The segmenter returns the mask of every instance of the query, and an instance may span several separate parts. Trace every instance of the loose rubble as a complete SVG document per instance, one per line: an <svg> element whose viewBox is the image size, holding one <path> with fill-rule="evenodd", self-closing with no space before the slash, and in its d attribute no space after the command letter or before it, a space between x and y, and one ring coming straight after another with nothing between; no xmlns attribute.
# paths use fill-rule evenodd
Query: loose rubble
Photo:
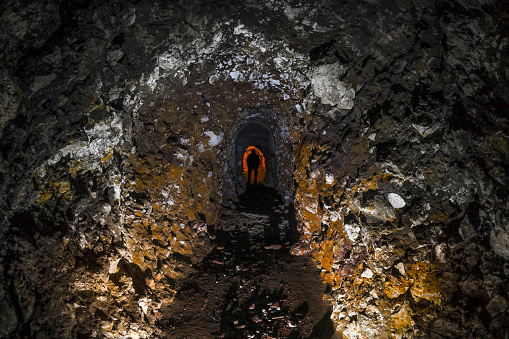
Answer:
<svg viewBox="0 0 509 339"><path fill-rule="evenodd" d="M0 337L69 338L162 338L170 332L185 336L185 320L170 312L188 307L183 315L203 314L196 322L223 311L203 332L230 335L312 335L353 338L477 337L504 338L509 334L508 293L509 260L508 187L509 60L508 5L495 1L314 1L179 2L149 1L46 1L27 4L9 0L0 7L0 37L0 310ZM264 136L268 168L265 188L279 196L273 214L247 210L239 153L247 127ZM301 271L309 285L308 314L298 307L301 289L257 281L257 275L286 278ZM229 272L221 278L237 295L229 300L224 289L214 289L216 273ZM257 257L238 244L244 238L258 241ZM226 302L213 308L202 297L209 287L214 299ZM256 298L239 288L245 285L258 291ZM243 271L244 260L253 262L251 270ZM266 235L280 239L279 243L265 242ZM236 224L250 232L238 232Z"/></svg>

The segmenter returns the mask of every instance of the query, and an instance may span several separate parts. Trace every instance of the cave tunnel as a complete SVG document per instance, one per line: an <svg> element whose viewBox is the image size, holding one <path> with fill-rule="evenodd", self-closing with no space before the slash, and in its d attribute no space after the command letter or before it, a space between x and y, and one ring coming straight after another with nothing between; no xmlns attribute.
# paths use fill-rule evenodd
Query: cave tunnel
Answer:
<svg viewBox="0 0 509 339"><path fill-rule="evenodd" d="M5 0L0 7L0 27L13 27L0 32L0 338L290 338L509 338L509 63L509 1L437 0L204 1L116 0L21 1ZM259 185L247 187L242 160L252 146L263 154L266 172Z"/></svg>
<svg viewBox="0 0 509 339"><path fill-rule="evenodd" d="M248 185L256 183L257 184L262 184L264 180L266 175L266 171L265 158L263 154L259 149L254 146L249 146L246 150L244 154L242 163L244 180ZM249 174L249 166L248 159L249 155L254 152L260 161L258 166L256 170L257 175L255 180L255 175L253 171Z"/></svg>
<svg viewBox="0 0 509 339"><path fill-rule="evenodd" d="M243 178L242 183L247 184L247 167L244 163L248 153L254 148L259 150L258 156L262 155L258 176L258 183L263 183L264 186L276 188L278 182L277 173L277 162L276 155L273 144L272 137L269 131L262 123L256 122L251 122L242 127L238 132L235 143L235 162L237 169L234 174Z"/></svg>

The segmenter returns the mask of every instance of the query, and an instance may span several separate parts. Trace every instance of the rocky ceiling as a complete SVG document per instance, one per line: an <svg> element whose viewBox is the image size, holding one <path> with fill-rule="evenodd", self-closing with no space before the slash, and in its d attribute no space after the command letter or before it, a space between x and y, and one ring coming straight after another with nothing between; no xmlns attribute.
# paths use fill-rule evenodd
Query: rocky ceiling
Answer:
<svg viewBox="0 0 509 339"><path fill-rule="evenodd" d="M1 338L125 338L230 337L461 338L465 337L506 338L509 334L508 294L509 258L509 143L509 6L505 0L363 0L130 1L62 0L21 1L7 0L0 5L0 175L0 333ZM255 214L252 225L235 214L246 190L236 149L257 137L268 149L269 179L295 233L290 241L269 247L290 272L271 275L287 281L310 274L309 297L327 301L332 331L324 332L309 319L298 333L288 314L276 315L269 321L288 321L270 329L280 334L265 333L233 320L233 333L218 325L207 335L173 332L167 311L178 306L184 281L192 276L213 274L200 268L219 261L206 259L219 248L217 234L231 220L253 226L264 214ZM250 138L241 131L250 126L264 126L264 132L254 127ZM267 294L278 289L267 282Z"/></svg>

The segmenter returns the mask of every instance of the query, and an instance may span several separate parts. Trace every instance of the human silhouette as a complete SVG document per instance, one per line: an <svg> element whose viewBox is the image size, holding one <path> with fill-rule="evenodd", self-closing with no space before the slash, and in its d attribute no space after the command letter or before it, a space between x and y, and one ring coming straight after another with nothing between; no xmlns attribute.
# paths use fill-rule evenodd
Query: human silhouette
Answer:
<svg viewBox="0 0 509 339"><path fill-rule="evenodd" d="M257 185L257 180L258 168L260 164L260 159L258 155L256 153L254 149L253 149L247 158L248 174L248 185L252 184L251 183L251 172L254 171L254 180L253 184Z"/></svg>

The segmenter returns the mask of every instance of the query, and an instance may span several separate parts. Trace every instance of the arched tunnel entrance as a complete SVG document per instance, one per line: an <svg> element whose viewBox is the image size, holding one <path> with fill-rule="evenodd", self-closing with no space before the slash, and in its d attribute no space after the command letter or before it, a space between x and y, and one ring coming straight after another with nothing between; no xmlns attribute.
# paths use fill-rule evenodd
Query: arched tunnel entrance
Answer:
<svg viewBox="0 0 509 339"><path fill-rule="evenodd" d="M330 304L322 297L326 287L312 258L306 255L295 256L290 253L299 236L293 203L292 146L286 123L270 108L257 107L240 113L236 124L225 132L225 146L220 152L221 166L220 189L222 201L220 217L208 230L212 250L195 267L195 272L186 278L171 304L162 311L166 334L173 338L206 338L214 336L229 338L260 338L264 337L283 338L331 338L335 332L330 317ZM246 185L244 161L251 149L257 149L265 164L265 179L258 185Z"/></svg>
<svg viewBox="0 0 509 339"><path fill-rule="evenodd" d="M240 112L237 120L228 131L225 131L225 138L224 147L221 151L220 158L223 164L219 183L220 189L219 193L222 200L222 207L229 209L238 203L240 196L246 192L247 186L247 181L244 176L243 159L247 148L251 146L257 148L263 156L265 163L265 177L261 186L267 188L272 188L280 194L285 205L293 204L294 187L293 176L293 141L289 133L288 124L272 106L257 106Z"/></svg>
<svg viewBox="0 0 509 339"><path fill-rule="evenodd" d="M244 153L242 165L243 169L243 173L244 179L247 185L254 184L262 184L264 180L266 175L266 171L265 158L263 154L259 149L254 146L249 146ZM251 162L255 161L255 163ZM253 159L250 158L253 157Z"/></svg>
<svg viewBox="0 0 509 339"><path fill-rule="evenodd" d="M242 221L231 223L228 217L222 219L222 229L226 231L235 229L246 232L256 242L268 245L290 242L290 235L295 236L288 222L290 213L289 204L286 204L278 188L278 159L273 136L271 132L270 125L258 120L246 123L237 130L234 139L234 168L230 173L236 178L232 181L237 183L239 195L234 214L242 213ZM257 185L248 185L248 171L247 158L253 150L259 160ZM251 173L251 183L253 184L255 174Z"/></svg>
<svg viewBox="0 0 509 339"><path fill-rule="evenodd" d="M244 163L247 156L246 151L250 152L251 149L255 149L259 150L261 154L256 153L263 160L260 164L260 168L258 176L259 182L268 187L276 187L278 182L277 173L277 162L271 134L265 126L257 122L247 124L239 130L235 140L235 162L237 169L235 172L236 175L240 175L244 178L243 182L247 184L247 164Z"/></svg>
<svg viewBox="0 0 509 339"><path fill-rule="evenodd" d="M288 173L291 169L280 131L265 121L256 120L242 124L231 131L228 145L225 149L224 183L233 186L223 187L225 195L230 194L238 199L229 199L229 205L224 205L218 225L209 228L212 250L195 268L196 272L188 277L176 295L174 301L162 313L167 326L165 330L169 337L182 338L190 337L203 338L213 335L229 338L331 338L336 330L330 318L331 310L329 303L323 297L326 286L320 276L320 272L309 255L295 256L290 252L298 237L293 202L287 198L289 176L282 175L282 168ZM260 185L247 185L245 160L253 149L261 159L260 166L264 164L266 172L264 180L259 180Z"/></svg>
<svg viewBox="0 0 509 339"><path fill-rule="evenodd" d="M226 231L236 229L246 232L256 242L267 245L276 244L287 244L294 243L298 236L293 205L291 200L287 198L289 194L282 187L287 187L285 177L281 176L282 168L289 167L288 160L284 157L285 153L281 149L281 145L275 143L275 140L281 139L280 132L270 119L255 118L244 122L234 131L232 140L233 144L231 158L234 166L229 173L236 185L238 199L233 209L235 215L242 214L242 221L232 223L226 213L221 223L221 228ZM248 185L248 173L247 158L252 150L260 160L258 171L258 185ZM254 174L251 174L251 184L254 179Z"/></svg>

